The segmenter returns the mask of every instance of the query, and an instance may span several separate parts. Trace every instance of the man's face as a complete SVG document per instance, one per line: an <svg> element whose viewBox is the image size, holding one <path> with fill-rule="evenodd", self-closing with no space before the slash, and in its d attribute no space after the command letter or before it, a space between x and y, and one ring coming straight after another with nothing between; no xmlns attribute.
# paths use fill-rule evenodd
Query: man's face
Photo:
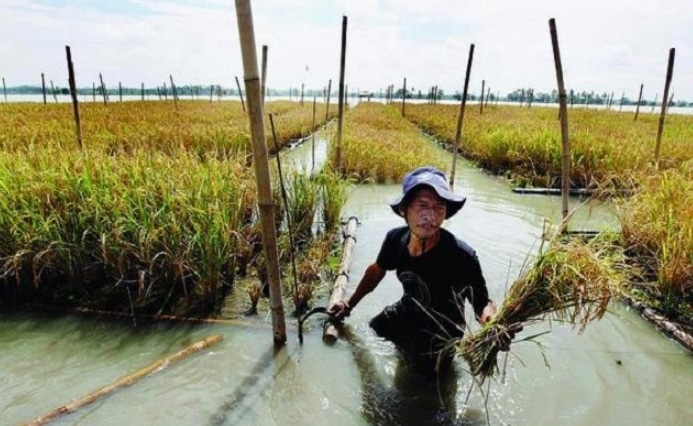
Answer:
<svg viewBox="0 0 693 426"><path fill-rule="evenodd" d="M420 188L416 189L411 199L402 212L406 220L411 231L418 237L422 239L427 239L436 235L446 216L446 204L445 200L438 196L436 192L431 188L424 186Z"/></svg>

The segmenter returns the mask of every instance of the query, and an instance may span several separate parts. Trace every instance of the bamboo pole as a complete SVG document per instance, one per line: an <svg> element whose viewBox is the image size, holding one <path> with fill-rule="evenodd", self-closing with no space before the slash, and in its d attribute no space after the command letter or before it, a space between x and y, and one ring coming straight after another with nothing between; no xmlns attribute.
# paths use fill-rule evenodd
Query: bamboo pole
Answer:
<svg viewBox="0 0 693 426"><path fill-rule="evenodd" d="M210 102L214 102L213 101L214 85L210 85Z"/></svg>
<svg viewBox="0 0 693 426"><path fill-rule="evenodd" d="M455 139L453 150L453 158L450 179L450 184L451 190L454 189L455 174L456 168L456 163L462 132L462 128L464 117L468 88L471 72L471 68L473 60L474 46L473 42L470 47L466 71L463 92L457 121Z"/></svg>
<svg viewBox="0 0 693 426"><path fill-rule="evenodd" d="M59 103L58 102L56 91L53 82L52 78L50 81L51 88L51 92L53 96L55 103Z"/></svg>
<svg viewBox="0 0 693 426"><path fill-rule="evenodd" d="M636 109L634 117L634 121L637 121L638 119L640 107L642 100L642 96L644 84L642 82L641 84L638 99L636 106Z"/></svg>
<svg viewBox="0 0 693 426"><path fill-rule="evenodd" d="M662 104L657 134L655 150L655 163L658 168L660 153L661 141L664 125L667 108L668 94L672 78L675 56L675 48L670 48L667 69L664 92L662 100Z"/></svg>
<svg viewBox="0 0 693 426"><path fill-rule="evenodd" d="M275 345L283 345L286 341L286 332L278 259L278 254L270 178L265 132L263 106L261 100L259 76L258 75L255 38L250 0L235 0L235 4L244 70L244 78L248 99L248 103L251 137L253 144L253 156L258 192L258 202L262 232L262 239L267 265L270 299L270 305Z"/></svg>
<svg viewBox="0 0 693 426"><path fill-rule="evenodd" d="M107 97L105 84L101 73L99 73L99 76L101 84L102 93L104 104L104 105L108 105L107 104L108 97Z"/></svg>
<svg viewBox="0 0 693 426"><path fill-rule="evenodd" d="M45 78L44 73L41 73L42 86L43 104L45 105L47 104L46 89Z"/></svg>
<svg viewBox="0 0 693 426"><path fill-rule="evenodd" d="M76 126L76 136L79 149L82 151L83 144L82 141L82 134L81 130L80 117L77 93L74 69L71 55L71 51L70 46L66 46L66 52L68 69L69 81L70 92L72 100L73 110L74 117Z"/></svg>
<svg viewBox="0 0 693 426"><path fill-rule="evenodd" d="M484 114L483 113L483 109L484 105L483 104L485 89L485 80L482 80L481 94L479 100L479 107L480 115Z"/></svg>
<svg viewBox="0 0 693 426"><path fill-rule="evenodd" d="M178 97L177 88L175 84L171 74L169 75L170 79L172 94L174 100L175 108L178 109Z"/></svg>
<svg viewBox="0 0 693 426"><path fill-rule="evenodd" d="M625 96L625 92L623 91L620 99L619 108L619 112L621 112Z"/></svg>
<svg viewBox="0 0 693 426"><path fill-rule="evenodd" d="M312 122L311 133L312 137L311 143L312 141L311 152L311 174L314 174L315 170L315 136L316 128L315 130L316 110L316 97L314 94L313 99Z"/></svg>
<svg viewBox="0 0 693 426"><path fill-rule="evenodd" d="M333 80L329 79L326 97L326 103L325 118L325 122L327 123L329 116L330 99L331 95L331 87L332 81Z"/></svg>
<svg viewBox="0 0 693 426"><path fill-rule="evenodd" d="M351 257L356 241L356 231L358 223L358 219L352 216L347 221L343 235L344 240L343 245L343 251L342 258L335 282L334 283L329 303L328 309L337 302L346 298L346 287L348 283L349 268L351 263ZM339 337L339 325L329 320L325 322L323 332L323 341L330 343L334 343Z"/></svg>
<svg viewBox="0 0 693 426"><path fill-rule="evenodd" d="M7 97L6 84L4 76L2 79L3 84L3 88L4 102L7 103Z"/></svg>
<svg viewBox="0 0 693 426"><path fill-rule="evenodd" d="M92 82L92 102L96 103L96 91L95 82Z"/></svg>
<svg viewBox="0 0 693 426"><path fill-rule="evenodd" d="M339 94L338 109L338 120L336 141L335 154L335 161L336 169L339 174L343 174L342 161L342 141L343 125L344 103L345 100L344 85L346 50L347 32L347 16L344 14L342 22L342 30L340 64Z"/></svg>
<svg viewBox="0 0 693 426"><path fill-rule="evenodd" d="M119 102L122 102L122 82L120 82L118 83L119 95Z"/></svg>
<svg viewBox="0 0 693 426"><path fill-rule="evenodd" d="M406 94L407 90L407 83L406 78L405 76L403 83L402 100L401 113L402 117L405 117Z"/></svg>
<svg viewBox="0 0 693 426"><path fill-rule="evenodd" d="M304 83L301 84L300 101L300 106L303 106L304 104Z"/></svg>
<svg viewBox="0 0 693 426"><path fill-rule="evenodd" d="M486 95L484 103L484 106L485 108L488 107L489 98L490 98L491 87L490 86L487 88Z"/></svg>
<svg viewBox="0 0 693 426"><path fill-rule="evenodd" d="M657 93L654 100L653 105L652 103L651 113L654 113L655 108L657 100L658 100L658 93Z"/></svg>
<svg viewBox="0 0 693 426"><path fill-rule="evenodd" d="M141 100L144 101L145 99L145 85L142 81L141 86Z"/></svg>
<svg viewBox="0 0 693 426"><path fill-rule="evenodd" d="M45 424L60 417L60 416L71 413L123 387L129 386L143 378L167 368L170 364L174 363L215 344L222 340L222 336L218 334L213 334L200 341L196 342L174 354L167 356L148 365L132 374L119 379L115 382L83 397L75 401L57 408L49 413L24 424L26 426L36 426Z"/></svg>
<svg viewBox="0 0 693 426"><path fill-rule="evenodd" d="M240 102L241 102L244 113L246 112L245 104L242 92L241 85L240 85L238 77L236 75L235 79L237 86L238 89Z"/></svg>
<svg viewBox="0 0 693 426"><path fill-rule="evenodd" d="M268 46L263 44L262 49L262 53L261 76L261 91L262 103L264 107L266 92L266 86L267 70L268 50Z"/></svg>
<svg viewBox="0 0 693 426"><path fill-rule="evenodd" d="M561 182L562 204L562 226L565 228L560 231L565 232L567 229L567 221L569 205L568 198L570 187L570 143L568 130L568 121L566 103L566 95L563 78L563 73L555 19L551 18L549 22L553 51L558 86L561 130L562 140L562 178Z"/></svg>

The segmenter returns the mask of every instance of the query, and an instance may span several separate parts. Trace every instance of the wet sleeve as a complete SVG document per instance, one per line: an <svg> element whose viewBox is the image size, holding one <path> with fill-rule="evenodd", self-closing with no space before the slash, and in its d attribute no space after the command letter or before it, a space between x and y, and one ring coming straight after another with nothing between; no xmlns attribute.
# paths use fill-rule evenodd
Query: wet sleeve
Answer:
<svg viewBox="0 0 693 426"><path fill-rule="evenodd" d="M484 309L490 300L487 286L483 275L478 257L475 254L470 258L469 265L468 285L471 287L472 291L468 293L469 302L472 304L475 313L477 317L480 317Z"/></svg>

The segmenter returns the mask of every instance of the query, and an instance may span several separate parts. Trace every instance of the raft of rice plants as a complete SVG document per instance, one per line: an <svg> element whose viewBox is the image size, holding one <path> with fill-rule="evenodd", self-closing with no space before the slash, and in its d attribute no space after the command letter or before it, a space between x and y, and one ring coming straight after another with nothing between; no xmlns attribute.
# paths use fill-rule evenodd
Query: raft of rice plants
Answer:
<svg viewBox="0 0 693 426"><path fill-rule="evenodd" d="M78 306L145 314L214 315L237 277L246 273L249 265L255 265L261 276L261 248L257 224L255 178L247 164L250 151L246 117L237 103L179 102L177 109L173 103L135 103L91 104L82 107L84 151L80 151L75 143L72 117L67 105L5 105L0 120L0 270L0 304L7 307L31 304ZM279 135L282 146L296 135L309 133L313 109L280 105L284 119ZM315 243L323 248L325 243L316 238ZM308 278L317 280L317 273Z"/></svg>

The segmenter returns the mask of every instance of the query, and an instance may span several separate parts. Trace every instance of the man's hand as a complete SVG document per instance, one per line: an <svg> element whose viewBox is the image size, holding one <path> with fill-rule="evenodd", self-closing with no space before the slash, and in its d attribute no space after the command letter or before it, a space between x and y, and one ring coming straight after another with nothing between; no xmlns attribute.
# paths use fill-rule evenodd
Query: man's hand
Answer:
<svg viewBox="0 0 693 426"><path fill-rule="evenodd" d="M334 304L329 307L328 311L332 316L334 320L338 321L342 321L346 317L350 315L352 307L345 301L341 300L334 303Z"/></svg>

